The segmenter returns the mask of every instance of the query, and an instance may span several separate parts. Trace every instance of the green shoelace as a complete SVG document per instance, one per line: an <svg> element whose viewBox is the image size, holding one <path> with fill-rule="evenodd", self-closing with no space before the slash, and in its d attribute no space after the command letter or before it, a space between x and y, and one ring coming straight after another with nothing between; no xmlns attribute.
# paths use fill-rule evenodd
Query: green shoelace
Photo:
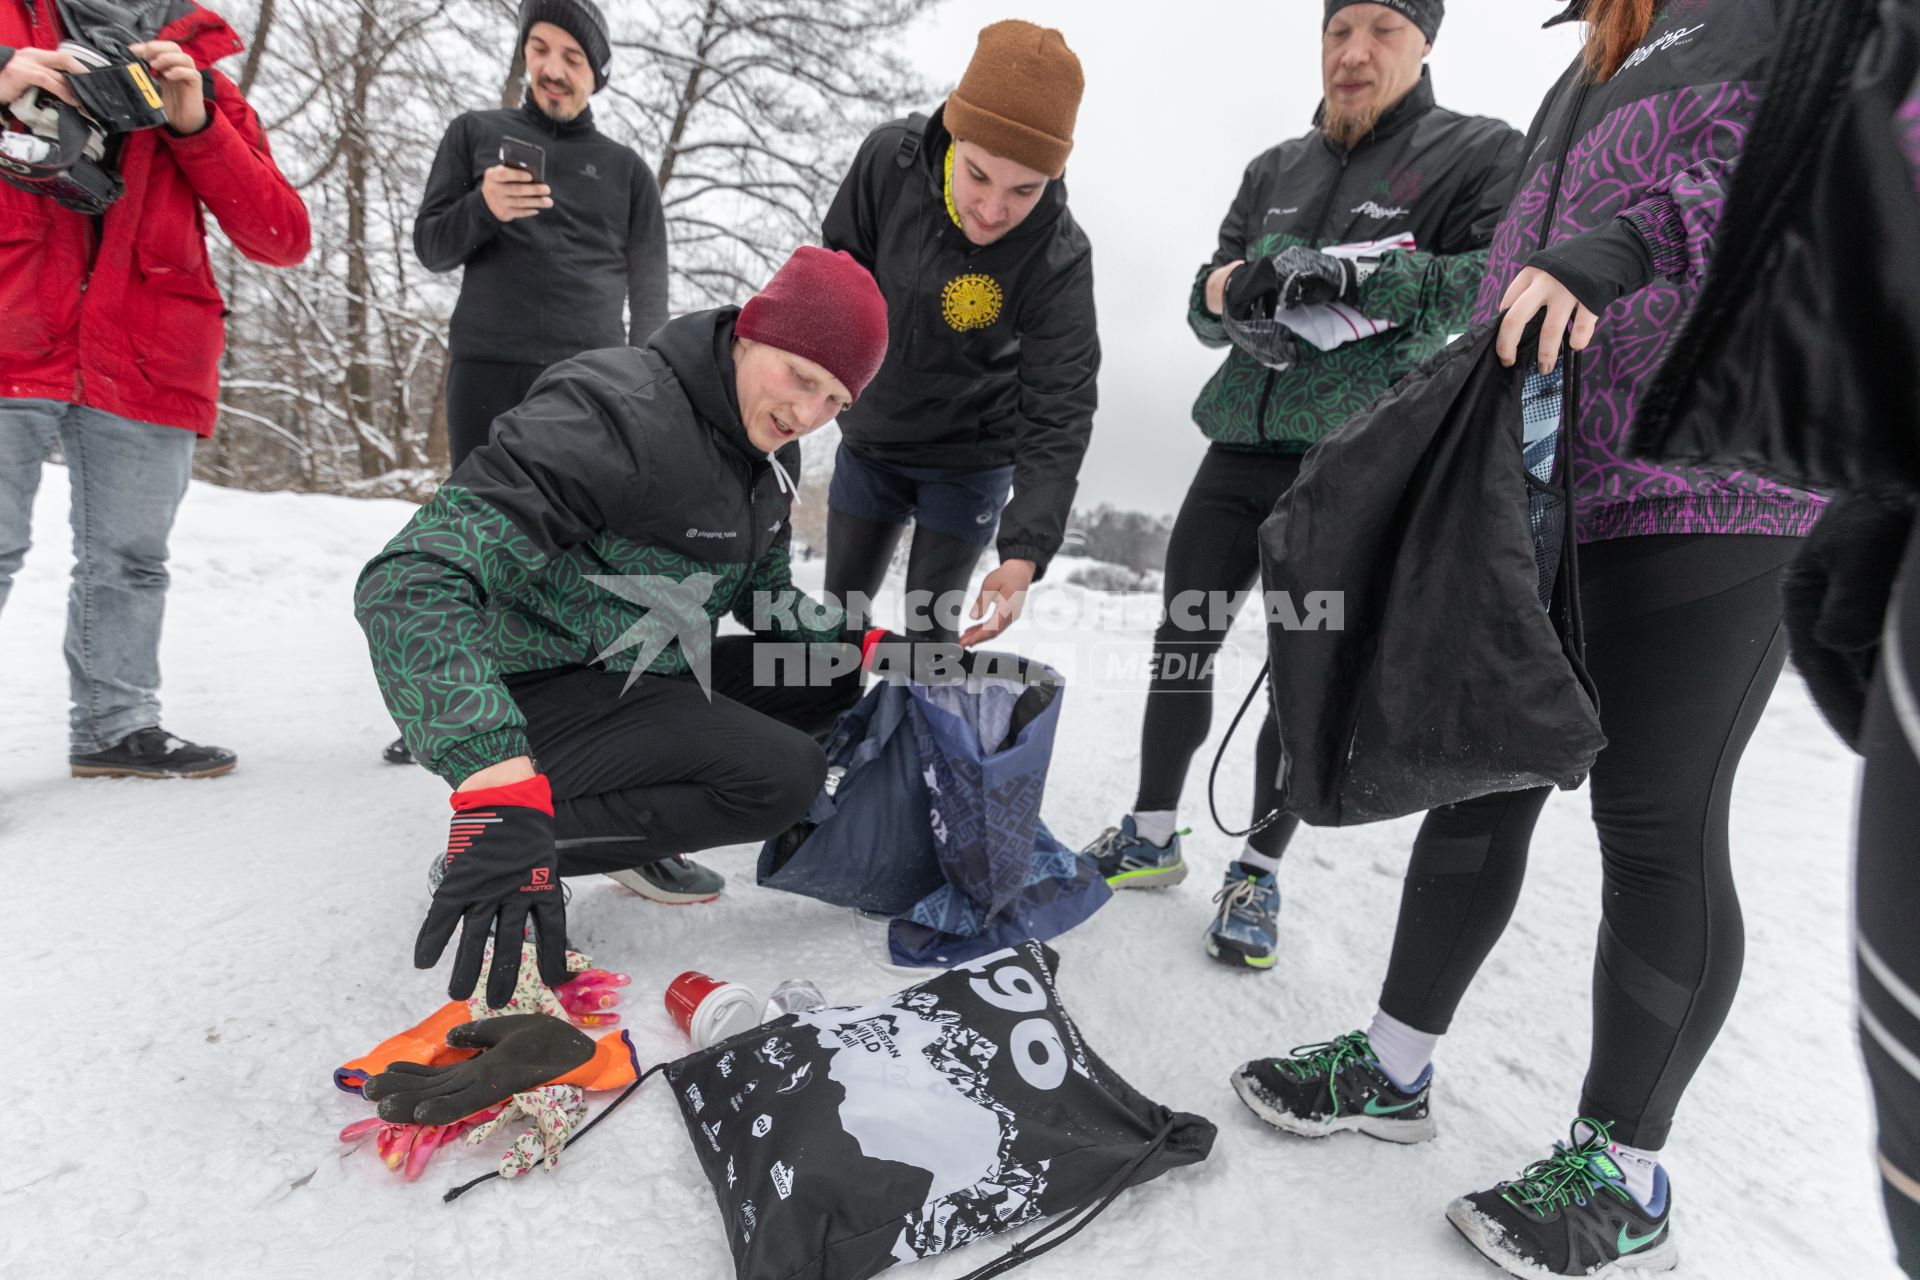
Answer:
<svg viewBox="0 0 1920 1280"><path fill-rule="evenodd" d="M1623 1200L1629 1198L1615 1183L1621 1175L1607 1151L1610 1139L1606 1124L1583 1116L1571 1127L1568 1143L1556 1143L1553 1154L1526 1167L1518 1178L1508 1182L1503 1198L1516 1207L1540 1213L1563 1208L1571 1202L1584 1204L1591 1195L1604 1190ZM1578 1136L1578 1130L1583 1124L1593 1131L1582 1141Z"/></svg>
<svg viewBox="0 0 1920 1280"><path fill-rule="evenodd" d="M1302 1081L1325 1077L1333 1109L1331 1115L1339 1115L1341 1111L1340 1098L1332 1083L1334 1076L1348 1063L1356 1062L1372 1064L1376 1060L1365 1032L1355 1031L1328 1042L1298 1046L1291 1050L1288 1058L1276 1062L1276 1068Z"/></svg>

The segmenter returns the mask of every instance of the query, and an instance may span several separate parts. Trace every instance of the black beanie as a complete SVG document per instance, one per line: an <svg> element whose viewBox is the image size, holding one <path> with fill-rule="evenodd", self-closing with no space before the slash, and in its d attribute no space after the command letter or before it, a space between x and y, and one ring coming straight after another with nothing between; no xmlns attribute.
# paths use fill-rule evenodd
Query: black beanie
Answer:
<svg viewBox="0 0 1920 1280"><path fill-rule="evenodd" d="M611 62L611 45L605 17L593 0L522 0L519 19L519 43L523 47L533 25L542 21L558 26L579 42L592 68L596 93L605 86Z"/></svg>
<svg viewBox="0 0 1920 1280"><path fill-rule="evenodd" d="M1444 15L1444 0L1369 0L1401 14L1421 30L1429 43L1434 40ZM1364 0L1327 0L1323 31L1337 11Z"/></svg>

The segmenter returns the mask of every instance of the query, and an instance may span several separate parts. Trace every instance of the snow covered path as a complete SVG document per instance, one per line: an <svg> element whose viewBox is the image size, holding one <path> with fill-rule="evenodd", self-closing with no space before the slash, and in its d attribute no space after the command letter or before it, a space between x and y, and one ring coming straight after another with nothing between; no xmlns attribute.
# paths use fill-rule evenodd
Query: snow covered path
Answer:
<svg viewBox="0 0 1920 1280"><path fill-rule="evenodd" d="M11 926L0 932L8 1149L0 1174L0 1274L8 1276L410 1276L721 1277L731 1274L717 1212L667 1093L645 1090L550 1173L441 1204L445 1187L490 1168L497 1152L444 1151L412 1186L334 1136L370 1109L330 1086L330 1069L435 1008L445 979L408 963L425 896L424 865L444 840L445 786L422 771L384 766L378 750L391 736L348 605L357 568L406 518L402 504L194 488L180 518L164 663L168 727L240 751L241 769L226 780L172 784L67 779L61 633L67 563L65 472L49 468L37 513L38 540L0 624L0 848ZM1266 977L1220 970L1199 949L1211 891L1234 846L1204 824L1203 765L1188 783L1196 876L1165 894L1127 893L1060 943L1063 996L1095 1048L1151 1098L1212 1117L1221 1132L1212 1160L1129 1193L1095 1226L1021 1276L1494 1277L1441 1216L1449 1198L1515 1172L1566 1128L1584 1069L1598 868L1584 795L1555 797L1542 823L1521 907L1440 1052L1436 1142L1409 1150L1350 1136L1315 1144L1282 1138L1249 1116L1225 1082L1240 1061L1365 1025L1383 969L1411 825L1301 834L1283 872L1282 966ZM1745 983L1729 1024L1683 1105L1670 1152L1684 1277L1893 1277L1870 1160L1868 1108L1850 1020L1846 893L1855 768L1789 676L1761 725L1735 795L1734 845L1749 930ZM766 990L786 976L812 977L836 1003L870 999L914 980L876 964L877 938L848 914L751 885L751 848L706 855L733 883L713 907L660 909L602 882L578 882L569 919L575 946L634 977L626 1019L647 1062L683 1052L657 996L674 973L695 967ZM1105 611L1045 643L1024 623L1015 642L1077 676L1068 693L1045 815L1061 838L1081 843L1131 801L1140 680L1104 692L1088 674L1097 654L1145 650L1149 619L1125 602L1054 585L1041 598ZM1253 747L1245 726L1222 787L1224 813L1243 814ZM1259 632L1240 632L1245 657L1216 707L1216 741L1258 661ZM932 1280L979 1267L1000 1248L986 1243L897 1275Z"/></svg>

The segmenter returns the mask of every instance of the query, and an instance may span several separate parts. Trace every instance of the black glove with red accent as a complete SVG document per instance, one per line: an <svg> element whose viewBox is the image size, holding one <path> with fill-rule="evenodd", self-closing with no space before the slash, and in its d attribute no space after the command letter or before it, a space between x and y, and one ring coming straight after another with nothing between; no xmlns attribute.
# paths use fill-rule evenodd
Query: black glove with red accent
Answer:
<svg viewBox="0 0 1920 1280"><path fill-rule="evenodd" d="M437 965L456 926L464 924L448 991L453 999L469 999L477 985L488 935L494 931L510 945L496 945L486 992L488 1006L498 1008L512 997L519 975L523 931L530 915L537 931L537 954L541 980L553 988L567 982L565 912L554 844L552 790L544 774L520 782L452 794L453 815L440 879L416 943L414 962L419 969Z"/></svg>

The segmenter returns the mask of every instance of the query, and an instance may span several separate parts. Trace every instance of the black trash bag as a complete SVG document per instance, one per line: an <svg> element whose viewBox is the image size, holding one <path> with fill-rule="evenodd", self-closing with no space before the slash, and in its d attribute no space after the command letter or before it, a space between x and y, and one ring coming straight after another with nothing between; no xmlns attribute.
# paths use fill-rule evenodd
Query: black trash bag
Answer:
<svg viewBox="0 0 1920 1280"><path fill-rule="evenodd" d="M860 1008L825 1008L784 1016L664 1068L720 1207L739 1280L861 1280L899 1262L923 1258L1048 1217L1057 1221L973 1275L996 1275L1066 1240L1126 1188L1207 1158L1217 1130L1204 1118L1170 1111L1138 1094L1090 1049L1054 992L1057 955L1042 943L1027 941Z"/></svg>
<svg viewBox="0 0 1920 1280"><path fill-rule="evenodd" d="M1394 818L1487 794L1542 786L1577 787L1604 745L1595 693L1582 661L1565 432L1560 433L1557 485L1530 471L1523 449L1523 395L1536 370L1537 322L1523 341L1516 366L1503 369L1494 353L1497 320L1461 338L1309 451L1298 478L1260 530L1273 689L1282 749L1280 807L1309 823L1334 827ZM1578 361L1567 353L1565 404L1577 403Z"/></svg>

